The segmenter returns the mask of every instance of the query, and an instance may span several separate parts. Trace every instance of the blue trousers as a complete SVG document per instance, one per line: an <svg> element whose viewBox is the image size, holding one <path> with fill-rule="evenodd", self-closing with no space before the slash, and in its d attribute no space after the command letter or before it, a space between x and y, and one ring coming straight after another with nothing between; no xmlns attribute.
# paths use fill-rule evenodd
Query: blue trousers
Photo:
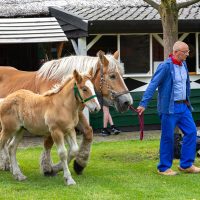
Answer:
<svg viewBox="0 0 200 200"><path fill-rule="evenodd" d="M174 106L174 114L161 114L160 119L161 117L161 130L160 151L160 161L157 167L159 171L163 172L170 168L171 168L173 162L174 146L174 130L177 125L181 131L182 131L184 135L183 138L183 142L181 152L180 163L180 167L185 168L191 167L195 159L196 141L196 136L197 132L195 123L193 119L191 111L188 108L186 104L182 103L181 104L175 103Z"/></svg>

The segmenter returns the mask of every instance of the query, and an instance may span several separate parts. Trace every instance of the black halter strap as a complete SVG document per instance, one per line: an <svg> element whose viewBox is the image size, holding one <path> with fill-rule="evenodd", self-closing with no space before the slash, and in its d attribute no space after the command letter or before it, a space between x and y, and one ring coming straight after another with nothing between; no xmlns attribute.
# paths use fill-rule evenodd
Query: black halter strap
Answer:
<svg viewBox="0 0 200 200"><path fill-rule="evenodd" d="M108 89L109 91L110 89L112 99L116 100L119 96L129 93L131 92L127 90L120 92L116 92L113 90L111 88L108 84L104 78L103 70L104 58L103 58L101 59L100 58L100 90L101 104L102 102L101 108L103 104L104 99L103 101L103 91L102 93L103 83ZM103 60L103 64L101 61L102 60Z"/></svg>

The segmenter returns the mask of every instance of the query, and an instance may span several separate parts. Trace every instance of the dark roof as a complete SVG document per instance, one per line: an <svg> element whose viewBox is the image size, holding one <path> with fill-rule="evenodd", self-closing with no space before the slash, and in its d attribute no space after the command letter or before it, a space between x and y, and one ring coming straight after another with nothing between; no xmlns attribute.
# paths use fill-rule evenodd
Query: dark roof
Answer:
<svg viewBox="0 0 200 200"><path fill-rule="evenodd" d="M56 6L63 7L63 6L68 7L79 7L80 9L86 6L86 7L95 6L95 7L110 6L114 7L118 6L122 6L133 5L131 6L137 5L141 5L146 4L141 0L0 0L0 17L13 17L34 16L45 16L49 15L48 7L52 6Z"/></svg>
<svg viewBox="0 0 200 200"><path fill-rule="evenodd" d="M105 7L106 6L98 7L93 6L85 7L87 6L79 7L67 7L63 6L62 8L67 12L70 12L76 15L85 20L91 21L102 20L156 20L160 19L160 14L159 16L158 11L149 5L142 5L138 6L129 6L111 7L113 6ZM184 8L179 11L179 19L200 19L200 3L195 3L197 4L192 5L187 8Z"/></svg>
<svg viewBox="0 0 200 200"><path fill-rule="evenodd" d="M154 32L161 33L162 29L159 12L153 8L148 4L141 0L0 0L0 17L37 17L52 16L56 18L67 36L70 38L74 38L86 36L90 34L103 33L135 33L133 32L142 33ZM200 22L200 2L187 7L189 8L184 8L179 11L179 27L181 31L189 31L199 32ZM183 2L187 0L177 0L177 2ZM161 0L153 0L158 2Z"/></svg>
<svg viewBox="0 0 200 200"><path fill-rule="evenodd" d="M68 12L69 11L73 13L86 20L139 20L144 20L159 19L159 16L156 10L142 0L0 0L0 17L16 17L39 16L48 16L49 12L48 8L54 6L62 8ZM180 10L180 14L179 19L200 19L200 2ZM183 2L187 0L177 0L177 2ZM153 1L159 1L158 0Z"/></svg>
<svg viewBox="0 0 200 200"><path fill-rule="evenodd" d="M0 0L0 17L21 17L44 16L48 16L49 14L48 7L51 6L61 6L65 5L66 6L67 4L65 0Z"/></svg>
<svg viewBox="0 0 200 200"><path fill-rule="evenodd" d="M99 7L93 6L76 6L66 7L64 6L61 8L54 7L50 8L51 15L57 18L58 21L68 38L74 38L87 36L91 34L101 34L124 33L162 33L162 27L160 17L157 10L149 5L128 6L118 6L114 7L108 6L103 6ZM200 2L192 5L187 8L184 8L179 11L179 32L200 32Z"/></svg>

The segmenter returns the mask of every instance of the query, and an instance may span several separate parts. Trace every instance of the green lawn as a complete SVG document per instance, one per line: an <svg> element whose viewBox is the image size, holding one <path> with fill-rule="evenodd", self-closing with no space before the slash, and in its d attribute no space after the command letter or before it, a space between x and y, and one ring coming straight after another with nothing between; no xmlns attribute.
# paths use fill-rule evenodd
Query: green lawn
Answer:
<svg viewBox="0 0 200 200"><path fill-rule="evenodd" d="M24 174L29 178L23 182L17 182L9 172L0 171L0 199L16 199L37 200L42 199L55 200L59 199L76 200L124 200L128 199L133 200L165 199L176 200L196 200L200 199L200 174L187 174L181 173L180 175L172 177L161 176L156 173L156 167L158 160L158 156L159 140L143 141L102 142L100 143L94 143L92 147L92 152L90 162L83 175L79 176L75 174L72 168L72 163L70 164L70 168L73 177L77 184L77 185L68 187L64 185L64 181L61 173L55 177L44 177L40 174L39 165L39 160L42 149L42 147L23 149L18 149L18 161ZM173 169L177 171L178 160L174 161ZM53 149L53 157L56 162L57 157L56 149ZM196 164L200 166L200 161L197 157Z"/></svg>

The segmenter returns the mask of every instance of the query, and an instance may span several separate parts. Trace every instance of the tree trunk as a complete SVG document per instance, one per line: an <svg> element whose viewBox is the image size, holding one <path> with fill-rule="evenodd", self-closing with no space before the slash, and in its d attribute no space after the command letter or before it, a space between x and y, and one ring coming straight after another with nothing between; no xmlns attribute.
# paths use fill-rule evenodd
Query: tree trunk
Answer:
<svg viewBox="0 0 200 200"><path fill-rule="evenodd" d="M178 40L178 12L177 5L175 0L174 1L172 0L171 2L167 0L162 0L159 9L159 11L161 18L163 29L163 35L164 51L164 58L166 58L168 57L170 53L172 53L174 43Z"/></svg>

